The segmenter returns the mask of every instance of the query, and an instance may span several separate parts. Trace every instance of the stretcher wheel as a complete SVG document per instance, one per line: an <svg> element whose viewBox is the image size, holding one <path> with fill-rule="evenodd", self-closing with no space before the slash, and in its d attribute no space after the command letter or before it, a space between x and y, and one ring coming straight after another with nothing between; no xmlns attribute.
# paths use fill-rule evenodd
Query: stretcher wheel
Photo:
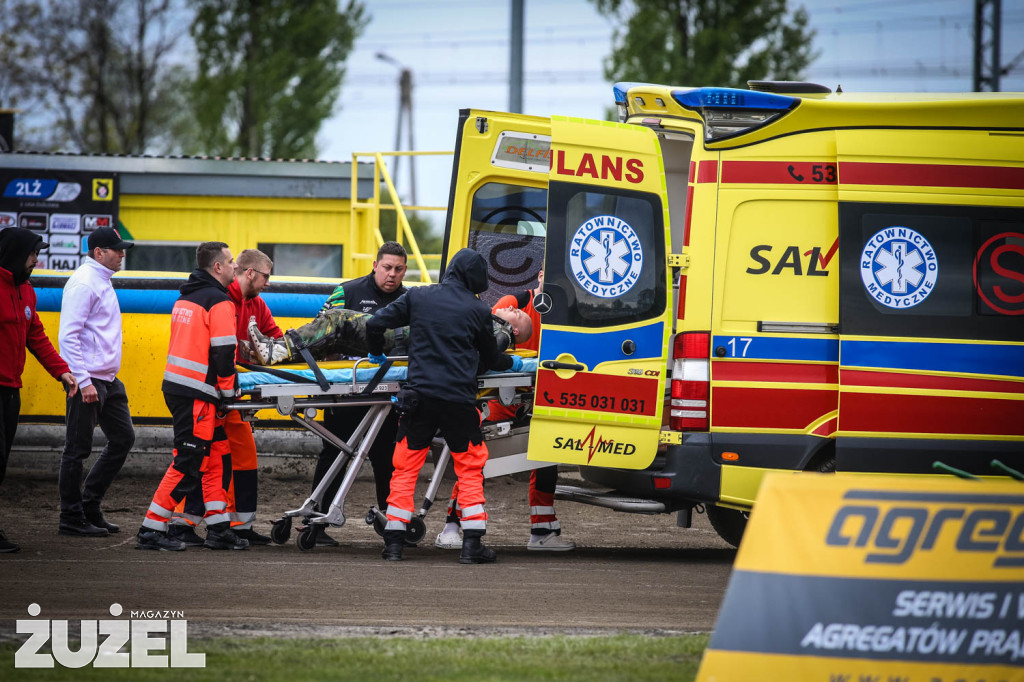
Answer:
<svg viewBox="0 0 1024 682"><path fill-rule="evenodd" d="M316 527L311 525L299 533L296 542L301 551L310 551L314 549L316 545L316 540L318 532Z"/></svg>
<svg viewBox="0 0 1024 682"><path fill-rule="evenodd" d="M272 541L277 544L281 545L286 543L290 537L292 524L292 517L284 517L275 521L272 526L270 534Z"/></svg>
<svg viewBox="0 0 1024 682"><path fill-rule="evenodd" d="M424 538L426 531L425 523L421 517L413 517L409 523L406 532L405 539L405 543L414 545Z"/></svg>
<svg viewBox="0 0 1024 682"><path fill-rule="evenodd" d="M379 511L375 507L371 507L368 511L365 518L365 523L368 525L372 525L375 532L382 537L384 532L385 522L386 517Z"/></svg>

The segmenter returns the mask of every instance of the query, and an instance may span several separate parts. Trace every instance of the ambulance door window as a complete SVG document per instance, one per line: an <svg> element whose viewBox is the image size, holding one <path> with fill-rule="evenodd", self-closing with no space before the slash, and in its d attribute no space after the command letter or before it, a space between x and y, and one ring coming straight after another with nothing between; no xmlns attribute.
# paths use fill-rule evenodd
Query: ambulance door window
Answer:
<svg viewBox="0 0 1024 682"><path fill-rule="evenodd" d="M505 294L517 294L536 285L537 276L543 265L547 218L547 189L501 183L486 183L475 192L472 199L468 246L482 254L488 262L489 288L480 297L492 307Z"/></svg>
<svg viewBox="0 0 1024 682"><path fill-rule="evenodd" d="M552 309L544 320L569 326L602 327L639 322L661 316L666 306L665 244L661 205L658 197L643 193L592 187L552 181L550 187L550 224L565 225L564 230L548 230L548 267L545 271L545 289L553 298Z"/></svg>
<svg viewBox="0 0 1024 682"><path fill-rule="evenodd" d="M1024 210L1011 208L843 203L840 207L840 333L848 335L937 338L1021 342L1024 338Z"/></svg>

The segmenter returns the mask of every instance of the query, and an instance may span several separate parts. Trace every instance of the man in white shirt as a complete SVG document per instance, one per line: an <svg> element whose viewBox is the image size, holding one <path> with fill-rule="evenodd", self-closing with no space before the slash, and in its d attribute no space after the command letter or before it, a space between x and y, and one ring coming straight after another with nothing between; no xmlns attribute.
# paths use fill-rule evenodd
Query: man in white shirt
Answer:
<svg viewBox="0 0 1024 682"><path fill-rule="evenodd" d="M80 387L78 394L66 400L66 437L59 475L61 510L58 532L65 535L86 536L103 536L120 531L118 526L105 520L99 507L104 495L118 473L135 441L135 435L124 385L116 376L121 367L122 347L122 324L120 307L111 282L112 275L121 268L125 253L134 243L123 240L115 228L106 227L95 230L88 238L89 255L65 284L62 300L59 333L59 347ZM98 424L109 441L83 481L83 463L91 453L94 430Z"/></svg>

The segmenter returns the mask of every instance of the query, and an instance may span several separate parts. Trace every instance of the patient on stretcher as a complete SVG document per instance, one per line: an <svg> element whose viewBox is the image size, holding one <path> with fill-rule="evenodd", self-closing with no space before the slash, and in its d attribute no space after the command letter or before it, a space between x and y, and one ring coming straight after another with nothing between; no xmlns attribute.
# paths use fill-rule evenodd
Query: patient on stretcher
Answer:
<svg viewBox="0 0 1024 682"><path fill-rule="evenodd" d="M302 361L299 353L302 348L307 348L315 359L321 360L334 355L364 357L367 352L365 326L371 314L340 308L333 308L324 311L310 322L294 330L289 330L278 340L261 334L253 318L248 325L249 342L242 341L242 353L251 363L265 366ZM493 328L499 350L503 351L530 338L532 334L532 322L528 315L515 308L497 310L493 316ZM384 351L386 355L405 355L408 326L385 332Z"/></svg>

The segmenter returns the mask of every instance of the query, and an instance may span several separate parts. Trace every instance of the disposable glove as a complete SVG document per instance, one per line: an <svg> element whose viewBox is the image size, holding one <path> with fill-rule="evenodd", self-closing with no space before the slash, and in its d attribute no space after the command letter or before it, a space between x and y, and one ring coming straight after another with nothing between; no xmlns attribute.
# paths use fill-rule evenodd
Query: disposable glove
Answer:
<svg viewBox="0 0 1024 682"><path fill-rule="evenodd" d="M386 355L382 354L369 353L368 358L372 364L379 365L383 364L387 359Z"/></svg>
<svg viewBox="0 0 1024 682"><path fill-rule="evenodd" d="M511 372L521 372L523 367L523 358L517 355L511 355L512 363Z"/></svg>

